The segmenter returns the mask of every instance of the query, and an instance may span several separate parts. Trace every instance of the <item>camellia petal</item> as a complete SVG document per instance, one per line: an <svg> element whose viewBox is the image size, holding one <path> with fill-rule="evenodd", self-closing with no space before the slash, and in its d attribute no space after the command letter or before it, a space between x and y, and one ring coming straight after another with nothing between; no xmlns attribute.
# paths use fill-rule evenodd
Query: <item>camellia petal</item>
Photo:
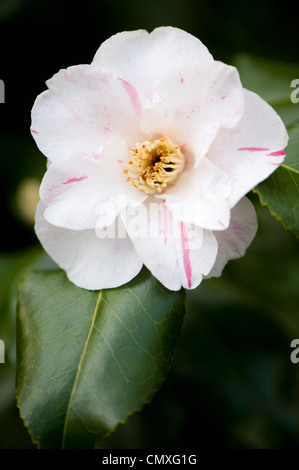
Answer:
<svg viewBox="0 0 299 470"><path fill-rule="evenodd" d="M200 161L198 167L184 171L174 187L170 188L166 193L158 197L165 200L166 204L176 220L194 224L208 230L223 230L229 226L230 210L228 203L228 199L231 192L231 186L230 181L227 175L216 167L207 159L204 156Z"/></svg>
<svg viewBox="0 0 299 470"><path fill-rule="evenodd" d="M173 73L162 76L155 88L157 102L145 108L141 121L142 129L146 132L152 134L158 133L168 136L177 142L179 146L193 153L195 166L200 160L207 153L212 142L222 126L230 128L235 126L240 119L243 111L243 91L237 70L233 67L215 61L211 63L206 63L198 67L183 68Z"/></svg>
<svg viewBox="0 0 299 470"><path fill-rule="evenodd" d="M145 200L146 195L129 185L126 180L126 176L123 172L123 168L128 157L128 150L126 142L110 140L104 144L102 150L93 155L93 153L72 159L72 165L66 160L55 162L50 165L43 179L40 189L41 200L46 204L44 216L47 221L59 227L75 230L94 229L96 224L110 225L123 207L127 205L139 205Z"/></svg>
<svg viewBox="0 0 299 470"><path fill-rule="evenodd" d="M88 230L77 231L60 228L48 223L43 216L44 206L41 201L37 208L35 229L38 237L43 247L60 267L66 271L69 278L72 282L80 287L92 290L117 287L126 283L136 276L142 267L142 260L138 257L132 244L119 220L109 228L106 235L104 231ZM116 236L119 232L123 237Z"/></svg>
<svg viewBox="0 0 299 470"><path fill-rule="evenodd" d="M257 231L257 217L253 206L248 198L244 197L240 201L233 209L231 212L231 219L229 228L227 230L220 232L214 232L218 245L218 252L216 260L212 270L206 277L218 277L222 274L222 270L229 260L242 257L245 253L245 251L252 241Z"/></svg>
<svg viewBox="0 0 299 470"><path fill-rule="evenodd" d="M156 80L160 80L162 76L179 70L183 67L213 62L213 58L206 47L200 40L180 29L171 27L159 27L149 34L146 30L127 31L116 34L104 42L100 47L95 56L92 64L97 66L101 69L108 70L113 72L128 82L133 87L144 92L144 97L152 98L153 87Z"/></svg>
<svg viewBox="0 0 299 470"><path fill-rule="evenodd" d="M139 122L141 110L137 94L134 103L121 81L112 74L88 65L79 65L60 71L46 82L49 89L38 96L32 110L32 122L31 131L40 149L51 161L55 161L73 157L74 154L98 153L103 143L112 138L120 139L125 138L130 148L139 140L143 140L144 135L140 130Z"/></svg>
<svg viewBox="0 0 299 470"><path fill-rule="evenodd" d="M179 290L182 286L188 289L192 289L199 285L204 275L208 274L214 263L217 252L217 244L216 239L212 232L203 229L190 224L186 224L174 220L166 205L161 201L158 205L157 202L148 203L129 211L122 210L121 216L127 231L138 254L152 274L164 285L171 290Z"/></svg>
<svg viewBox="0 0 299 470"><path fill-rule="evenodd" d="M256 94L244 89L245 106L244 113L241 120L234 129L221 129L210 149L207 156L209 160L230 176L232 183L232 192L229 199L230 207L232 207L251 189L270 175L284 160L285 154L283 150L287 144L288 140L288 135L284 125L281 119L271 106L270 106Z"/></svg>

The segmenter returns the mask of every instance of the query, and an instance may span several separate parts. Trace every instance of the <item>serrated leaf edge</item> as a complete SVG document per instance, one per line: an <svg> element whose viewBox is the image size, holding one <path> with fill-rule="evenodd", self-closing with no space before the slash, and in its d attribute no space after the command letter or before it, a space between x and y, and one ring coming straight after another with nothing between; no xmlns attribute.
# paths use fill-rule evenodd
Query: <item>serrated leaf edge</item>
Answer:
<svg viewBox="0 0 299 470"><path fill-rule="evenodd" d="M165 382L172 365L175 353L175 346L173 350L172 354L167 371L164 378L163 378L158 386L152 392L148 399L144 401L141 405L134 410L129 413L128 414L125 419L122 420L117 423L114 428L110 429L102 438L102 442L96 442L95 445L100 445L111 435L116 432L116 431L120 425L125 425L130 417L137 413L141 412L145 405L149 405L156 394L160 389L163 383ZM183 312L182 313L182 324L186 311L185 303L186 299L186 295L184 291L184 299L182 305ZM177 337L177 341L179 340L181 329Z"/></svg>
<svg viewBox="0 0 299 470"><path fill-rule="evenodd" d="M175 349L174 347L167 371L160 383L150 395L140 406L133 410L122 420L117 423L114 428L109 429L102 437L102 441L100 442L96 440L94 446L100 445L111 435L117 430L120 425L125 425L130 417L137 413L141 412L144 406L150 404L154 396L160 389L162 385L165 381L172 366ZM81 365L93 328L98 312L103 291L101 290L99 293L95 307L90 327L80 360L69 402L68 409L66 414L68 416L73 395L75 392L75 385L79 376L79 369ZM33 444L37 446L38 449L41 449L39 442L36 440L22 415L17 394L16 399L20 417L26 430L27 430ZM17 311L19 308L19 297L22 284L31 273L40 271L36 270L33 270L26 273L21 279L19 285L17 296L18 301L17 304ZM182 324L186 311L185 303L186 299L186 294L183 288L184 292L184 296L182 304ZM64 449L66 426L67 428L67 417L66 415L63 435L63 442L62 449ZM180 331L176 340L178 341L180 335ZM61 271L59 268L52 271Z"/></svg>
<svg viewBox="0 0 299 470"><path fill-rule="evenodd" d="M21 419L25 429L27 430L33 444L37 446L38 449L40 449L40 445L33 435L22 414L19 402L19 397L17 393L16 394L16 403L20 418ZM20 295L21 287L24 282L29 275L35 271L32 271L28 272L20 278L17 294L17 301L16 316L18 316L18 312L20 307L19 299ZM17 378L17 372L16 374L15 383L15 388L17 392L17 382L16 384ZM16 322L16 326L18 329L18 326L19 322Z"/></svg>

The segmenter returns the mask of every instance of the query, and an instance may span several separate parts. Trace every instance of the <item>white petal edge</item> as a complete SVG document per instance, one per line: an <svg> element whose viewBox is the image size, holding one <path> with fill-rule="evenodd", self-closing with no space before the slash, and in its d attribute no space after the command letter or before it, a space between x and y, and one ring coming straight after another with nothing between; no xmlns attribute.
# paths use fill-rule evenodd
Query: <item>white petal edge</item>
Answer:
<svg viewBox="0 0 299 470"><path fill-rule="evenodd" d="M112 288L120 286L128 282L138 274L142 267L142 261L138 256L131 242L127 236L124 229L121 225L121 221L110 227L110 233L111 238L99 238L96 234L95 230L88 230L76 231L59 228L48 223L43 216L45 205L40 201L37 208L35 229L37 236L45 250L53 259L66 273L71 282L80 287L90 290L96 290L106 288ZM118 234L118 227L125 238L112 238L114 229Z"/></svg>
<svg viewBox="0 0 299 470"><path fill-rule="evenodd" d="M232 184L232 192L228 202L232 208L245 194L275 171L284 160L285 154L283 150L286 146L288 141L288 135L285 127L281 119L272 107L256 94L248 90L244 89L244 113L240 121L234 129L221 129L219 133L212 144L208 153L207 158L230 177Z"/></svg>
<svg viewBox="0 0 299 470"><path fill-rule="evenodd" d="M255 210L253 205L248 198L244 197L239 202L231 211L231 219L229 229L219 232L214 232L218 245L218 252L215 263L212 269L206 277L206 278L217 277L221 276L223 270L228 261L232 259L236 259L242 257L255 236L257 229L257 219Z"/></svg>
<svg viewBox="0 0 299 470"><path fill-rule="evenodd" d="M112 71L134 86L138 87L138 91L142 91L146 94L151 93L151 85L163 75L190 65L212 62L213 58L204 44L198 39L192 35L178 28L169 27L159 27L155 29L150 33L144 30L128 31L122 32L115 35L106 40L100 47L96 53L92 63L97 66L106 70Z"/></svg>

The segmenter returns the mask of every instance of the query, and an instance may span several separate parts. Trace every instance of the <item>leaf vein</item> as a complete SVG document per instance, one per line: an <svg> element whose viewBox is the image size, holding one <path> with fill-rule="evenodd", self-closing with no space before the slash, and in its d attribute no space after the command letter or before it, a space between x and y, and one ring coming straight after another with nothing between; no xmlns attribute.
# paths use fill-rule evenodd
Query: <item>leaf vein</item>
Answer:
<svg viewBox="0 0 299 470"><path fill-rule="evenodd" d="M158 325L158 322L152 317L144 306L141 302L137 295L129 288L127 284L125 286L137 300L139 304L142 308L143 310L146 314L152 321L155 325Z"/></svg>
<svg viewBox="0 0 299 470"><path fill-rule="evenodd" d="M95 307L93 313L90 326L88 333L80 359L77 370L77 373L74 382L66 414L63 432L62 447L63 449L65 446L65 441L67 432L67 428L71 409L72 403L76 389L81 370L83 361L89 342L92 332L95 326L95 322L99 307L102 297L102 290L100 290L98 296Z"/></svg>
<svg viewBox="0 0 299 470"><path fill-rule="evenodd" d="M111 353L113 358L117 365L119 369L121 374L127 383L131 382L130 381L126 375L124 371L115 354L115 353L108 340L100 329L96 327L94 327L96 331L100 333L108 347Z"/></svg>
<svg viewBox="0 0 299 470"><path fill-rule="evenodd" d="M103 299L103 300L107 306L123 326L129 334L135 343L140 349L141 350L151 358L155 361L155 357L150 354L146 349L141 346L141 345L138 341L133 334L133 333L126 325L116 313L107 301Z"/></svg>

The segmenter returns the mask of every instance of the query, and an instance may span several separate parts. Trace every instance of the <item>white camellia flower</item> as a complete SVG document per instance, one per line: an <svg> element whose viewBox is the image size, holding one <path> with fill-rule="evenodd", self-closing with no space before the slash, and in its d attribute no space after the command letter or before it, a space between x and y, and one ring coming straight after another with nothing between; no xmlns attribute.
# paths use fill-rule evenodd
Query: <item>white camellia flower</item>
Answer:
<svg viewBox="0 0 299 470"><path fill-rule="evenodd" d="M177 28L159 27L150 34L143 30L116 34L102 44L90 65L80 65L61 70L47 82L48 90L39 95L33 107L31 131L39 148L48 157L48 168L40 188L40 200L36 215L36 233L44 248L75 284L86 289L110 288L124 284L136 276L144 264L159 281L171 290L196 288L203 278L220 275L228 260L242 256L255 235L257 225L255 211L245 194L274 171L283 161L288 138L285 127L276 112L257 95L243 88L236 68L215 60L203 44L193 36Z"/></svg>

